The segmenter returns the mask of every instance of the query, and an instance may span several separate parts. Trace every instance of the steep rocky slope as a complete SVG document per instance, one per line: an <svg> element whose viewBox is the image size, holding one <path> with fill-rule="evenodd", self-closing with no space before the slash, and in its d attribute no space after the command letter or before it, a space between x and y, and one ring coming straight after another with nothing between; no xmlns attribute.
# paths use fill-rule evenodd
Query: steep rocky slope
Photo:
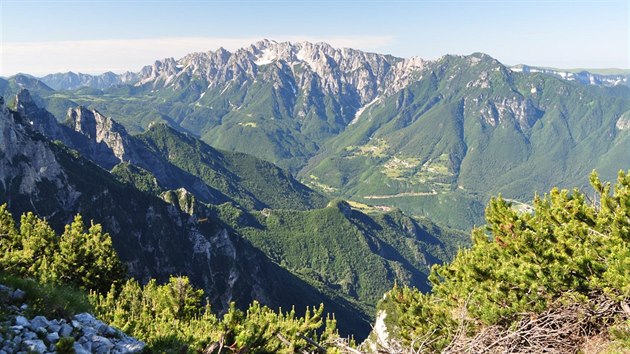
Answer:
<svg viewBox="0 0 630 354"><path fill-rule="evenodd" d="M35 129L50 139L57 140L74 149L103 168L109 170L121 163L129 163L148 171L155 177L158 187L164 190L184 188L193 194L203 202L216 204L231 201L238 203L248 208L260 209L265 208L288 208L301 210L325 205L325 198L296 181L293 177L270 163L242 154L218 151L199 141L160 124L155 124L142 136L135 137L128 134L122 125L94 110L82 106L68 110L67 120L64 125L58 124L54 116L36 105L27 90L22 90L17 94L15 103L18 112L29 121Z"/></svg>

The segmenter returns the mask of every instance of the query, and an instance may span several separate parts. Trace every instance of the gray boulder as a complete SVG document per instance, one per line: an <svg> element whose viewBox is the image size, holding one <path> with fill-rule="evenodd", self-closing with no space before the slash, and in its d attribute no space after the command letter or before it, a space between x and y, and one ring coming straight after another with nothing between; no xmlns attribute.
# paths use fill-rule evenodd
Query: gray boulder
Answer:
<svg viewBox="0 0 630 354"><path fill-rule="evenodd" d="M12 296L12 300L17 301L22 301L25 299L26 295L26 294L23 290L19 289L17 289L13 292Z"/></svg>
<svg viewBox="0 0 630 354"><path fill-rule="evenodd" d="M47 328L50 324L50 322L43 316L36 316L30 321L31 325L31 328L35 330L39 328Z"/></svg>
<svg viewBox="0 0 630 354"><path fill-rule="evenodd" d="M60 338L59 334L55 332L51 332L53 333L49 333L46 337L46 340L50 343L54 344L58 342Z"/></svg>
<svg viewBox="0 0 630 354"><path fill-rule="evenodd" d="M76 354L91 354L90 351L87 350L82 346L78 343L75 342L73 346L74 349Z"/></svg>
<svg viewBox="0 0 630 354"><path fill-rule="evenodd" d="M32 352L43 353L47 351L47 347L42 340L36 339L35 339L24 340L23 345L28 351Z"/></svg>
<svg viewBox="0 0 630 354"><path fill-rule="evenodd" d="M22 316L16 316L15 319L15 324L19 326L28 327L30 327L30 322L26 317Z"/></svg>
<svg viewBox="0 0 630 354"><path fill-rule="evenodd" d="M114 347L115 345L108 339L104 337L100 336L93 336L92 339L92 352L98 354L109 354Z"/></svg>
<svg viewBox="0 0 630 354"><path fill-rule="evenodd" d="M71 335L73 330L73 328L69 325L65 323L63 324L62 324L58 332L58 334L62 337L67 337Z"/></svg>

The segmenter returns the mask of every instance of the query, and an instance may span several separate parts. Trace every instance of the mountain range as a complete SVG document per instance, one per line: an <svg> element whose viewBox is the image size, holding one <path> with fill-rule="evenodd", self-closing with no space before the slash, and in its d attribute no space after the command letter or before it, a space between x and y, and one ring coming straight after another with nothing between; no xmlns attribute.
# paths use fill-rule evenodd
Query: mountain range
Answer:
<svg viewBox="0 0 630 354"><path fill-rule="evenodd" d="M116 74L112 72L108 72L97 75L70 72L60 73L50 74L37 78L42 82L54 90L74 90L85 87L88 87L101 90L107 89L113 86L128 84L136 84L139 80L139 74L131 72L126 72L122 74ZM539 73L544 73L568 80L587 84L607 86L611 87L629 84L630 71L621 69L563 69L531 66L522 64L511 66L508 68L514 72Z"/></svg>
<svg viewBox="0 0 630 354"><path fill-rule="evenodd" d="M225 312L231 300L242 306L255 299L273 307L304 306L324 303L328 311L336 312L341 332L366 336L376 303L395 282L428 291L427 275L431 266L451 259L459 247L467 245L466 231L483 223L484 205L491 195L501 194L526 211L533 192L557 187L584 186L591 169L597 169L604 180L612 180L620 169L630 169L630 92L626 74L594 74L524 66L508 67L486 54L448 55L431 61L336 48L324 43L290 43L265 40L232 52L224 49L161 60L134 73L99 75L55 74L39 79L23 74L0 80L1 107L0 124L0 203L7 203L14 215L33 210L59 228L77 213L104 225L134 278L166 280L170 274L185 274L208 294L214 309Z"/></svg>
<svg viewBox="0 0 630 354"><path fill-rule="evenodd" d="M232 52L223 49L188 55L178 60L162 59L135 73L84 77L88 86L68 91L51 90L43 81L60 86L65 74L36 79L18 75L0 83L0 91L13 95L22 86L30 89L36 102L58 117L65 117L67 109L80 105L91 106L122 124L131 133L145 132L153 122L161 122L192 135L217 148L249 154L279 165L309 186L333 198L351 199L381 207L398 207L412 215L427 217L444 225L465 230L483 222L483 207L489 196L499 193L525 204L534 191L544 191L553 186L585 186L589 170L598 169L605 179L614 178L618 169L630 167L627 151L629 115L627 73L593 74L523 66L509 67L482 53L465 56L448 55L432 61L415 58L407 59L349 49L338 49L324 43L290 43L265 40Z"/></svg>

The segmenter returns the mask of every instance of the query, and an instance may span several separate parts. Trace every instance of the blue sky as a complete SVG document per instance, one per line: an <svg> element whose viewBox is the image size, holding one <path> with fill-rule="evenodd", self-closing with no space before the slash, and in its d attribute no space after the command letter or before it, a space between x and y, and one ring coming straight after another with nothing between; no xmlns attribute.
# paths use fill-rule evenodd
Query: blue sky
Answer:
<svg viewBox="0 0 630 354"><path fill-rule="evenodd" d="M432 60L446 54L468 54L482 51L509 65L523 63L542 66L603 68L608 67L629 68L629 36L630 18L628 0L599 1L485 0L433 1L331 0L309 1L264 0L258 1L167 1L135 0L81 1L77 0L55 1L0 0L0 25L1 31L0 76L23 72L39 75L67 70L95 73L111 70L117 72L128 70L135 71L157 59L168 57L178 58L189 52L214 50L221 46L233 50L263 38L296 41L326 41L336 46L349 47L404 57L417 56Z"/></svg>

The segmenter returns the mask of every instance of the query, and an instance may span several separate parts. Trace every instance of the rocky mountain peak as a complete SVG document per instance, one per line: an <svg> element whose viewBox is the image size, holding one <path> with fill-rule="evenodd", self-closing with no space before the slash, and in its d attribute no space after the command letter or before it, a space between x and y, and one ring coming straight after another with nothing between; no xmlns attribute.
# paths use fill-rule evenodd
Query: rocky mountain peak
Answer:
<svg viewBox="0 0 630 354"><path fill-rule="evenodd" d="M612 87L621 86L630 86L630 73L626 72L610 73L594 73L584 70L565 70L552 68L536 67L521 64L510 67L510 70L514 72L533 73L541 73L554 76L569 81L574 81L589 85L595 85Z"/></svg>
<svg viewBox="0 0 630 354"><path fill-rule="evenodd" d="M18 112L24 116L29 116L37 110L37 106L35 104L29 91L25 89L21 89L16 96L16 108Z"/></svg>
<svg viewBox="0 0 630 354"><path fill-rule="evenodd" d="M14 82L17 87L27 89L33 89L45 91L53 91L53 89L49 87L41 81L29 75L22 74L18 74L10 78L14 81Z"/></svg>
<svg viewBox="0 0 630 354"><path fill-rule="evenodd" d="M128 83L134 83L137 79L137 74L129 72L118 74L109 71L99 75L93 75L81 73L76 73L69 71L70 72L50 74L40 78L40 81L56 90L74 90L83 87L88 87L98 89L106 89L118 85Z"/></svg>
<svg viewBox="0 0 630 354"><path fill-rule="evenodd" d="M30 93L27 89L21 89L16 96L16 110L24 117L29 117L34 115L38 108L34 102ZM32 120L30 124L33 124Z"/></svg>
<svg viewBox="0 0 630 354"><path fill-rule="evenodd" d="M186 87L192 78L204 81L198 84L209 87L219 87L224 88L234 80L241 85L244 81L267 80L271 78L261 77L261 70L267 75L285 77L287 82L276 83L278 87L289 87L294 96L305 94L309 95L314 88L330 95L353 95L351 105L357 108L370 102L380 94L388 94L409 84L418 75L412 75L425 67L426 62L419 58L405 59L346 48L339 49L325 43L298 42L280 42L266 39L232 52L220 48L214 52L192 53L177 61L171 58L162 60L141 70L136 86L149 85L155 90ZM287 74L279 75L284 70Z"/></svg>
<svg viewBox="0 0 630 354"><path fill-rule="evenodd" d="M62 141L63 132L56 119L53 115L37 106L29 91L25 89L21 89L16 96L16 110L31 126L35 130L54 140L58 139Z"/></svg>
<svg viewBox="0 0 630 354"><path fill-rule="evenodd" d="M116 133L124 136L128 135L124 127L110 118L103 115L96 110L87 108L83 106L78 107L73 109L69 109L68 114L74 129L86 136L94 139L98 142L102 141L105 135L112 133Z"/></svg>
<svg viewBox="0 0 630 354"><path fill-rule="evenodd" d="M129 136L124 127L110 118L103 115L98 111L81 106L73 109L69 109L68 114L71 126L75 131L94 141L98 144L104 143L120 161L125 161L126 148L128 144Z"/></svg>
<svg viewBox="0 0 630 354"><path fill-rule="evenodd" d="M8 109L5 104L4 98L0 95L0 146L6 146L7 142L9 141L5 133L7 130L5 127L12 122L12 118Z"/></svg>
<svg viewBox="0 0 630 354"><path fill-rule="evenodd" d="M161 60L157 60L153 65L149 66L145 66L139 73L140 79L138 83L140 85L153 81L166 81L165 84L169 82L169 78L178 73L179 72L178 63L172 58L168 58Z"/></svg>
<svg viewBox="0 0 630 354"><path fill-rule="evenodd" d="M94 112L90 110L83 106L78 107L73 109L68 109L68 116L71 120L74 130L81 133L86 136L93 139L96 135L97 126L96 118Z"/></svg>

